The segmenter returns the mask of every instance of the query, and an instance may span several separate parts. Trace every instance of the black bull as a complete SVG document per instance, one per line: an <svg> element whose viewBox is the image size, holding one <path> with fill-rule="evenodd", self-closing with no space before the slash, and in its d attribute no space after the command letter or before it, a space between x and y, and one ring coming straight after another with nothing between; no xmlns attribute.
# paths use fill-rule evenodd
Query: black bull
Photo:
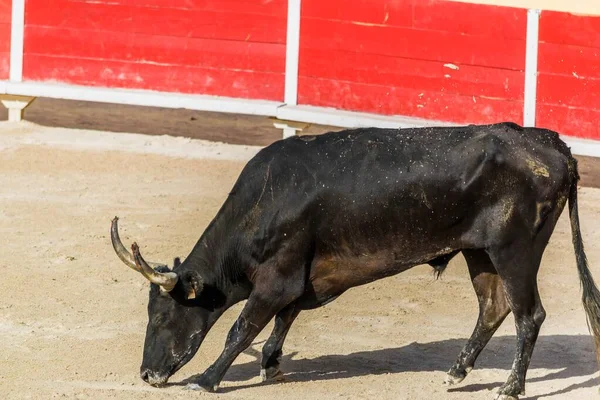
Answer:
<svg viewBox="0 0 600 400"><path fill-rule="evenodd" d="M224 204L183 263L176 260L174 268L145 263L135 243L130 254L119 240L116 217L111 226L112 243L120 259L152 281L148 309L149 317L140 376L151 385L160 385L193 357L213 323L233 304L248 299L241 313L229 333L221 356L189 388L215 391L230 365L272 318L276 318L272 334L264 346L260 372L265 380L280 377L279 363L284 339L299 312L326 304L350 288L404 271L418 264L429 263L440 273L455 254L463 252L480 306L479 318L473 333L449 371L446 383L459 383L473 367L477 357L507 315L513 311L517 333L515 361L507 381L499 390L498 399L513 399L524 393L526 372L545 313L540 300L536 279L542 255L561 213L568 199L576 262L583 289L583 304L597 344L600 337L600 294L591 277L583 249L578 217L577 194L577 162L555 132L507 123L497 125L393 130L371 128L292 138L276 142L259 152L244 168Z"/></svg>

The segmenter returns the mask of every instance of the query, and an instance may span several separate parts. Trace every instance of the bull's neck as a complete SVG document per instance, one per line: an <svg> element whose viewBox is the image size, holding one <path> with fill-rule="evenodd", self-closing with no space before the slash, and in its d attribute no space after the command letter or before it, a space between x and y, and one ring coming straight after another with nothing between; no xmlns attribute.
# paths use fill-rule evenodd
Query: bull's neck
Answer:
<svg viewBox="0 0 600 400"><path fill-rule="evenodd" d="M243 245L239 243L238 237L235 229L224 224L218 224L218 220L224 220L227 218L219 218L221 214L220 212L206 229L182 265L182 267L191 268L199 272L205 280L205 282L209 283L227 292L234 287L244 283L245 277L240 255Z"/></svg>

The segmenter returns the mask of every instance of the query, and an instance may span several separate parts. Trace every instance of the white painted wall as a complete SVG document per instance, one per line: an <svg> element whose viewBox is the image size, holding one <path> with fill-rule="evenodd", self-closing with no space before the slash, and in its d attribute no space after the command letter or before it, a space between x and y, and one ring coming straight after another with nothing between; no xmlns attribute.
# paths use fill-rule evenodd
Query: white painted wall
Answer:
<svg viewBox="0 0 600 400"><path fill-rule="evenodd" d="M580 14L600 15L600 0L452 0L462 2L484 4L508 6L526 8L535 8L545 10L551 10L562 11Z"/></svg>

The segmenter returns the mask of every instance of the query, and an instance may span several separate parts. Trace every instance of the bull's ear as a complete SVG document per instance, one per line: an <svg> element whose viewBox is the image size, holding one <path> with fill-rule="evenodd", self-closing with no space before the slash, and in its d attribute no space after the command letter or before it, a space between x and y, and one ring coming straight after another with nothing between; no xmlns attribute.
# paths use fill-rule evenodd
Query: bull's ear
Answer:
<svg viewBox="0 0 600 400"><path fill-rule="evenodd" d="M201 277L198 273L194 272L190 272L184 275L184 286L186 293L187 300L191 300L197 298L203 290L203 281Z"/></svg>
<svg viewBox="0 0 600 400"><path fill-rule="evenodd" d="M205 284L202 289L202 292L193 300L195 304L207 310L212 311L225 305L227 298L225 294L221 290L216 287L211 285Z"/></svg>

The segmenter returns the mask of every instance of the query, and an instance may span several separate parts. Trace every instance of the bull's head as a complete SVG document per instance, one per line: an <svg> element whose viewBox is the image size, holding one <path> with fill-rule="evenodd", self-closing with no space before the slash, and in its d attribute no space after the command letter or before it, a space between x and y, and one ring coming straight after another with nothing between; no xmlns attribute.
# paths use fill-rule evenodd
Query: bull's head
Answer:
<svg viewBox="0 0 600 400"><path fill-rule="evenodd" d="M118 256L127 266L140 273L151 282L148 309L148 322L144 346L143 361L140 370L142 379L152 385L160 385L166 383L169 377L189 361L195 354L211 326L222 313L224 302L221 294L203 283L203 279L197 271L187 268L176 259L173 270L162 264L145 262L136 243L132 244L132 254L127 250L121 241L118 233L117 216L111 223L111 239L113 247Z"/></svg>

